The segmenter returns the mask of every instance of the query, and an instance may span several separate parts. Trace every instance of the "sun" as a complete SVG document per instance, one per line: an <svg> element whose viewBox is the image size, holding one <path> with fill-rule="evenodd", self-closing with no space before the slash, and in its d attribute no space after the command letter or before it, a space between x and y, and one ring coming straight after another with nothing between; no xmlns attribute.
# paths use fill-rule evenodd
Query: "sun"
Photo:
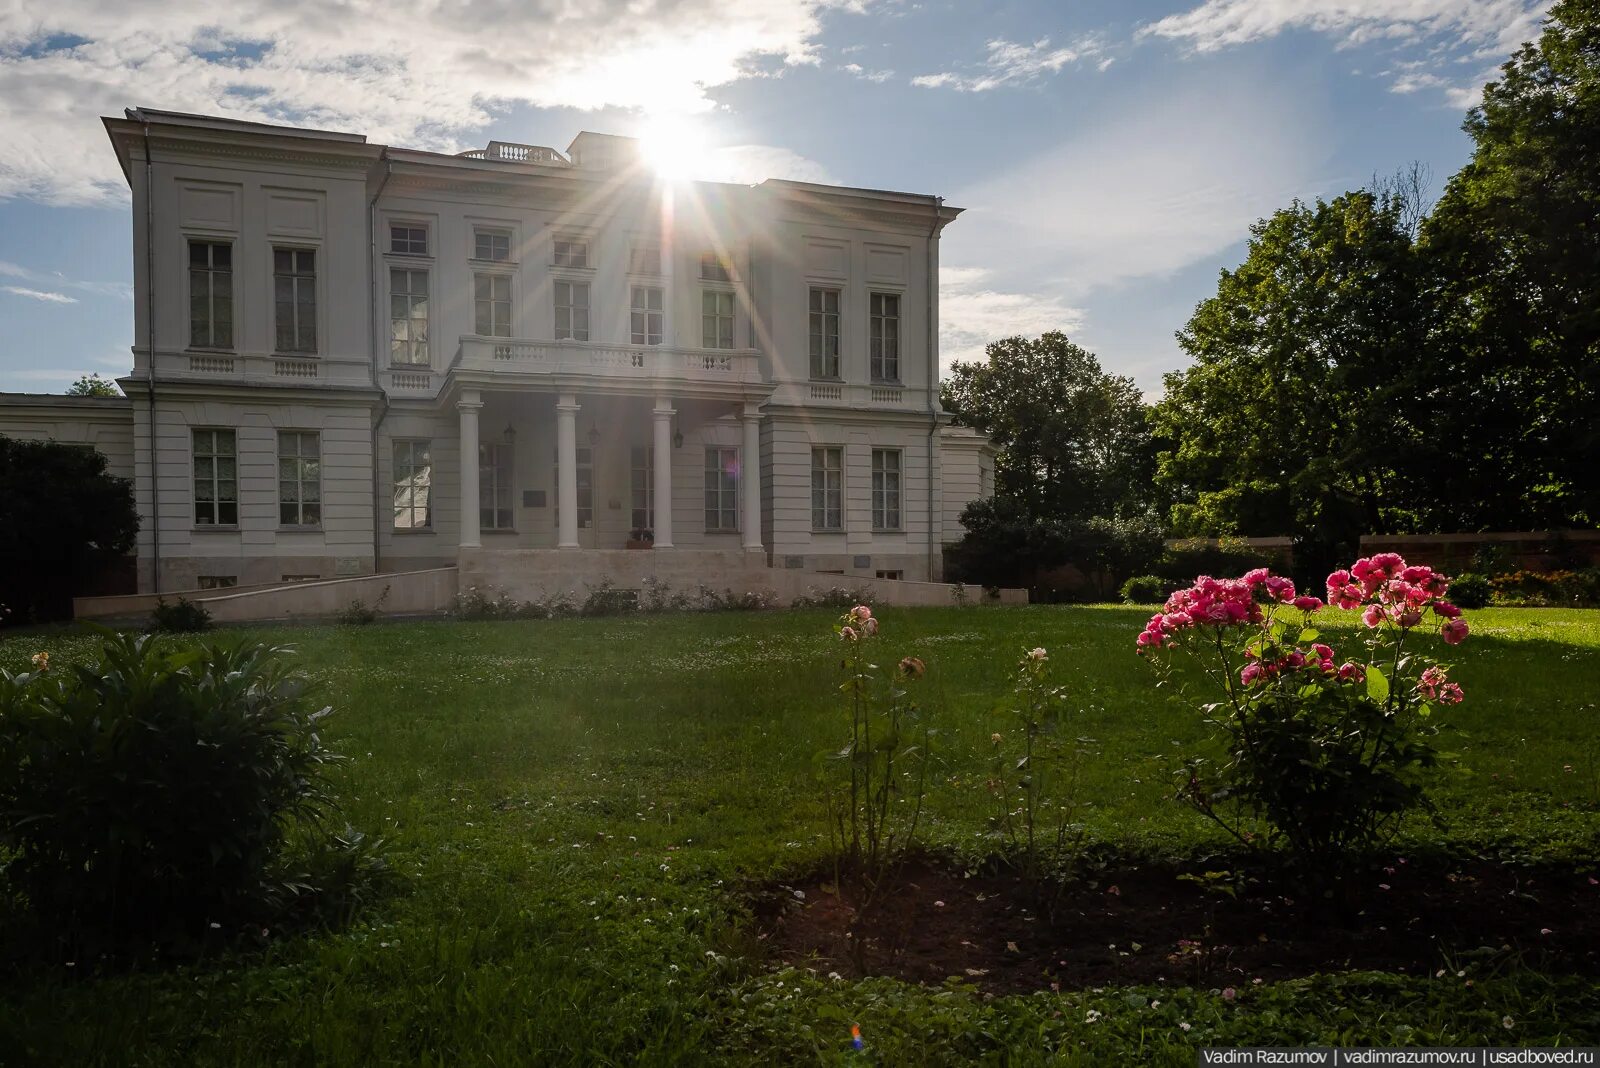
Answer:
<svg viewBox="0 0 1600 1068"><path fill-rule="evenodd" d="M640 128L640 152L643 163L661 179L671 181L683 181L693 178L706 163L707 139L699 124L683 114L662 112L646 116Z"/></svg>

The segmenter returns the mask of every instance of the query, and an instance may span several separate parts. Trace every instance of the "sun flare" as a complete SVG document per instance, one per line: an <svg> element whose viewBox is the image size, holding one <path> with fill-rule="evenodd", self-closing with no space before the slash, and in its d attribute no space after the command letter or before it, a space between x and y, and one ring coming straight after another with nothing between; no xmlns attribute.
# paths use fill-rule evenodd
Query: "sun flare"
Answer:
<svg viewBox="0 0 1600 1068"><path fill-rule="evenodd" d="M707 140L704 132L695 121L681 114L657 113L646 117L640 131L640 150L643 161L659 178L671 181L682 181L695 177L698 169L704 166L707 148Z"/></svg>

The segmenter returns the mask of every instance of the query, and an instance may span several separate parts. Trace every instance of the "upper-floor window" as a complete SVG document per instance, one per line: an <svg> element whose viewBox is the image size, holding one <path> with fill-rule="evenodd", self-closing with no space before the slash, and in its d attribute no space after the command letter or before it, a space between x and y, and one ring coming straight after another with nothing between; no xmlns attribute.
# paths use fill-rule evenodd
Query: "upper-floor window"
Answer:
<svg viewBox="0 0 1600 1068"><path fill-rule="evenodd" d="M589 284L580 282L556 281L553 286L554 300L555 338L588 341L590 337Z"/></svg>
<svg viewBox="0 0 1600 1068"><path fill-rule="evenodd" d="M734 345L734 294L726 291L707 289L702 291L702 348L732 349Z"/></svg>
<svg viewBox="0 0 1600 1068"><path fill-rule="evenodd" d="M700 258L700 276L702 280L726 282L730 281L732 277L731 265L728 259L715 252L706 252Z"/></svg>
<svg viewBox="0 0 1600 1068"><path fill-rule="evenodd" d="M840 371L840 289L811 287L809 298L809 336L810 374L812 378L839 378Z"/></svg>
<svg viewBox="0 0 1600 1068"><path fill-rule="evenodd" d="M812 502L812 525L815 530L837 531L843 528L842 500L843 496L843 449L838 447L818 447L812 449L812 469L811 480Z"/></svg>
<svg viewBox="0 0 1600 1068"><path fill-rule="evenodd" d="M871 463L872 480L871 497L873 528L879 530L899 530L901 526L901 495L902 453L896 449L873 449Z"/></svg>
<svg viewBox="0 0 1600 1068"><path fill-rule="evenodd" d="M900 382L900 295L890 293L871 293L870 298L870 370L872 380L882 382Z"/></svg>
<svg viewBox="0 0 1600 1068"><path fill-rule="evenodd" d="M194 521L196 525L237 525L238 517L236 432L230 429L194 429L192 433L193 493Z"/></svg>
<svg viewBox="0 0 1600 1068"><path fill-rule="evenodd" d="M427 440L394 440L393 445L393 526L395 530L423 530L431 527L431 442Z"/></svg>
<svg viewBox="0 0 1600 1068"><path fill-rule="evenodd" d="M484 228L474 228L474 250L473 257L478 260L494 262L509 262L511 258L511 236L510 231Z"/></svg>
<svg viewBox="0 0 1600 1068"><path fill-rule="evenodd" d="M663 322L664 292L660 287L646 286L632 286L631 291L630 314L630 333L632 345L660 345L663 338Z"/></svg>
<svg viewBox="0 0 1600 1068"><path fill-rule="evenodd" d="M390 250L391 254L414 255L428 255L428 232L426 227L414 224L390 224Z"/></svg>
<svg viewBox="0 0 1600 1068"><path fill-rule="evenodd" d="M477 273L474 277L475 332L480 336L511 337L511 279L508 275Z"/></svg>
<svg viewBox="0 0 1600 1068"><path fill-rule="evenodd" d="M737 495L739 471L739 451L735 448L708 447L705 451L704 511L705 530L727 532L737 530Z"/></svg>
<svg viewBox="0 0 1600 1068"><path fill-rule="evenodd" d="M230 349L233 345L233 277L231 263L232 246L228 243L190 240L189 247L191 347Z"/></svg>
<svg viewBox="0 0 1600 1068"><path fill-rule="evenodd" d="M553 264L558 267L585 268L589 267L589 244L586 239L574 237L556 237L553 243Z"/></svg>
<svg viewBox="0 0 1600 1068"><path fill-rule="evenodd" d="M280 523L285 526L315 526L321 523L320 500L320 433L312 431L278 431L278 470Z"/></svg>
<svg viewBox="0 0 1600 1068"><path fill-rule="evenodd" d="M398 365L426 365L430 363L428 336L429 306L429 273L425 270L390 268L391 327L391 363Z"/></svg>
<svg viewBox="0 0 1600 1068"><path fill-rule="evenodd" d="M274 285L276 328L276 349L281 352L315 353L317 349L317 327L315 251L311 249L274 248Z"/></svg>
<svg viewBox="0 0 1600 1068"><path fill-rule="evenodd" d="M661 271L662 254L660 246L652 245L638 244L631 247L629 261L629 272L635 274L659 275Z"/></svg>

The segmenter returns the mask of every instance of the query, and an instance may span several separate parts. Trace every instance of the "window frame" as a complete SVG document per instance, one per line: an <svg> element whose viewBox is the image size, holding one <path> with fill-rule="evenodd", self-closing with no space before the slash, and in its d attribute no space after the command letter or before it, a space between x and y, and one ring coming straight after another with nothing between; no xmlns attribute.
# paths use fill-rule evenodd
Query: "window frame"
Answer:
<svg viewBox="0 0 1600 1068"><path fill-rule="evenodd" d="M874 447L870 462L872 523L874 532L904 532L904 450L899 448L882 448ZM889 507L890 493L888 481L891 474L894 479L892 516ZM891 456L895 457L893 470L881 462Z"/></svg>
<svg viewBox="0 0 1600 1068"><path fill-rule="evenodd" d="M432 228L428 223L401 219L388 219L387 223L389 230L389 246L385 254L404 257L410 259L432 257ZM409 249L399 249L395 247L395 232L398 228L414 232L420 231L422 235L422 250ZM409 244L412 239L407 238Z"/></svg>
<svg viewBox="0 0 1600 1068"><path fill-rule="evenodd" d="M811 520L813 533L842 533L845 529L844 487L845 479L845 448L841 445L820 444L811 446ZM832 510L834 523L828 522L830 508L828 498L830 492L833 496ZM836 466L831 468L826 465L830 455L836 462ZM833 486L828 485L828 475L835 476ZM821 522L819 523L819 492L821 496ZM822 485L818 484L818 475L822 475Z"/></svg>
<svg viewBox="0 0 1600 1068"><path fill-rule="evenodd" d="M665 307L665 290L663 286L634 284L630 286L629 328L631 345L658 346L664 343ZM649 306L649 294L654 294L656 302L655 308ZM641 293L646 295L646 303L641 307L639 299ZM650 329L652 316L655 324L654 332Z"/></svg>
<svg viewBox="0 0 1600 1068"><path fill-rule="evenodd" d="M282 428L276 431L276 471L278 523L279 530L320 530L323 525L321 431L293 428ZM292 501L284 498L284 464L287 460L295 465L294 483L296 495ZM300 451L306 437L314 439L316 455L309 457ZM294 438L297 451L286 456L284 450L286 438ZM294 506L296 518L293 522L284 519L284 508ZM315 505L315 518L309 522L305 519L308 505ZM304 492L308 485L315 486L315 499L308 498ZM305 466L308 462L314 466L313 478L306 478Z"/></svg>
<svg viewBox="0 0 1600 1068"><path fill-rule="evenodd" d="M191 427L191 490L190 494L192 526L198 530L237 530L239 509L238 434L234 428L205 426ZM200 487L199 460L203 457L212 461L212 470L208 478L212 494L209 500L202 502L198 492ZM231 479L223 479L216 464L223 459L232 460L233 474ZM198 437L201 433L213 435L210 442L212 452L200 452ZM217 449L218 435L226 435L232 443L232 452L222 452ZM234 514L231 521L223 523L221 509L224 504L232 504ZM233 488L233 499L229 501L222 499L222 485L231 481ZM201 503L209 504L212 508L212 521L201 520Z"/></svg>
<svg viewBox="0 0 1600 1068"><path fill-rule="evenodd" d="M665 252L662 243L658 241L635 241L630 244L627 274L638 277L659 278L664 274L663 265Z"/></svg>
<svg viewBox="0 0 1600 1068"><path fill-rule="evenodd" d="M736 275L732 256L723 256L715 250L701 251L698 263L698 277L701 281L729 284L734 283Z"/></svg>
<svg viewBox="0 0 1600 1068"><path fill-rule="evenodd" d="M514 276L507 272L483 270L473 272L473 324L476 337L514 337L514 313L515 309ZM488 333L477 332L481 322L479 305L485 303L489 304L489 324L492 331ZM495 318L495 304L505 304L505 334L493 332L499 325ZM487 298L478 296L479 280L489 283L490 294ZM506 296L503 302L494 295L494 287L503 282Z"/></svg>
<svg viewBox="0 0 1600 1068"><path fill-rule="evenodd" d="M577 445L575 449L575 476L577 504L577 525L579 530L594 529L594 449L587 445ZM553 524L559 529L560 494L559 457L552 469L555 501L552 511Z"/></svg>
<svg viewBox="0 0 1600 1068"><path fill-rule="evenodd" d="M406 368L431 367L431 271L426 265L388 264L391 335L390 367ZM423 337L419 340L421 359L396 360L396 342L404 344L413 357L417 356L419 343L414 334L417 322L421 323ZM414 276L421 275L424 287L420 295L423 313L419 318L415 313L418 294L410 288ZM407 316L395 317L395 300L401 296L407 301ZM397 274L406 274L408 287L404 293L397 293L394 280ZM407 337L403 339L395 338L395 325L403 321L406 325Z"/></svg>
<svg viewBox="0 0 1600 1068"><path fill-rule="evenodd" d="M515 234L510 227L481 224L473 224L471 228L471 237L472 243L469 254L469 260L476 264L514 265L516 261L514 254L515 248ZM491 241L491 253L493 250L492 243L495 238L504 238L506 253L504 257L486 256L480 255L480 237L488 237Z"/></svg>
<svg viewBox="0 0 1600 1068"><path fill-rule="evenodd" d="M836 285L809 285L808 290L808 369L811 381L842 381L842 353L843 287ZM833 343L830 371L829 364L830 355L827 350L830 337ZM835 306L830 312L827 307L827 298L831 295ZM832 322L832 333L827 332L830 318ZM821 296L821 307L814 307Z"/></svg>
<svg viewBox="0 0 1600 1068"><path fill-rule="evenodd" d="M236 321L234 315L236 293L234 263L235 241L231 238L224 238L213 235L185 234L189 254L187 291L190 327L189 350L235 352ZM207 275L208 324L211 341L204 343L195 341L195 321L193 315L195 292L195 277L198 272ZM217 324L216 306L217 296L216 276L226 273L227 279L227 302L229 311L228 336L225 343L216 342ZM206 267L197 270L193 262L193 253L195 245L204 245L209 249ZM214 263L214 254L217 247L227 247L229 264L225 272L218 269Z"/></svg>
<svg viewBox="0 0 1600 1068"><path fill-rule="evenodd" d="M316 266L320 249L315 245L272 244L272 275L273 337L274 353L303 357L318 355L320 342L320 275ZM282 345L283 331L282 311L284 303L278 293L280 279L289 279L292 283L292 298L288 303L294 310L294 319L292 324L293 344L289 346ZM301 307L308 302L301 301L302 283L310 295L310 348L301 347ZM289 253L292 271L286 274L278 270L278 257L279 253ZM307 273L300 272L298 257L302 254L311 256L311 270Z"/></svg>
<svg viewBox="0 0 1600 1068"><path fill-rule="evenodd" d="M432 453L432 438L396 438L391 440L391 497L393 510L391 532L401 534L433 532L432 479L434 464ZM427 484L415 482L416 474L422 468L417 462L417 453L419 445L426 459ZM402 446L406 451L404 470L408 473L409 485L401 487L402 460L401 455ZM408 513L414 522L402 527L400 520L402 512ZM408 502L403 505L399 503L402 492L408 493ZM417 505L419 490L425 494L424 503ZM414 521L419 508L423 518L420 524Z"/></svg>
<svg viewBox="0 0 1600 1068"><path fill-rule="evenodd" d="M655 451L653 444L634 444L630 448L630 530L644 529L654 531L656 514L654 477ZM641 489L644 503L640 505ZM641 511L644 522L639 522Z"/></svg>
<svg viewBox="0 0 1600 1068"><path fill-rule="evenodd" d="M592 304L592 287L588 279L555 278L552 283L552 335L555 340L569 340L587 342L591 340L593 323ZM577 314L581 311L583 322L581 337L576 326ZM566 288L567 303L562 303L562 287ZM583 303L577 303L576 298L581 287ZM566 314L566 327L562 326L563 310Z"/></svg>
<svg viewBox="0 0 1600 1068"><path fill-rule="evenodd" d="M739 493L742 469L739 446L706 445L703 472L704 507L702 514L705 534L728 534L739 533ZM731 458L733 470L729 471L724 458ZM712 475L718 476L714 486L710 480ZM731 525L722 521L731 515ZM717 516L715 522L710 521L713 513Z"/></svg>
<svg viewBox="0 0 1600 1068"><path fill-rule="evenodd" d="M701 349L728 351L736 348L737 313L738 307L736 293L730 288L701 286L701 318L702 322ZM708 314L706 305L709 297L719 304L725 297L728 309L726 315L722 314L720 307ZM721 324L725 319L727 324L727 345L719 344L723 339ZM708 324L712 332L708 340Z"/></svg>
<svg viewBox="0 0 1600 1068"><path fill-rule="evenodd" d="M476 506L480 533L516 533L516 520L514 494L515 476L515 452L513 442L489 440L479 442L479 499ZM489 498L490 525L484 525L484 502L486 493ZM504 525L499 524L503 513L505 521ZM504 464L498 463L503 456ZM502 490L504 505L502 509Z"/></svg>
<svg viewBox="0 0 1600 1068"><path fill-rule="evenodd" d="M573 232L563 232L552 235L551 242L550 266L561 270L594 270L591 255L593 241L589 234ZM581 246L582 252L581 262L571 262L572 246ZM562 247L567 246L564 262Z"/></svg>
<svg viewBox="0 0 1600 1068"><path fill-rule="evenodd" d="M870 290L868 296L868 321L869 377L875 383L901 385L901 352L903 336L903 294L892 290ZM880 301L894 301L894 315L880 313L877 306ZM892 343L893 353L889 353L891 340L885 328L891 320L894 324ZM892 374L888 367L892 361Z"/></svg>

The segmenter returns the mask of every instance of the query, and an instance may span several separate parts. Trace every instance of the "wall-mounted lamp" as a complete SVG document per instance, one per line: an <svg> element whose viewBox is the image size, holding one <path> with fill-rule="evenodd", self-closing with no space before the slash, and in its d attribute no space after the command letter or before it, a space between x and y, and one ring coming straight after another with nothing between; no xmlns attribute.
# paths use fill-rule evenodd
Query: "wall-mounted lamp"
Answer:
<svg viewBox="0 0 1600 1068"><path fill-rule="evenodd" d="M509 422L503 433L503 439L509 445L514 444L516 437L516 432L514 426Z"/></svg>
<svg viewBox="0 0 1600 1068"><path fill-rule="evenodd" d="M601 433L597 427L592 427L588 435L588 440L592 446L597 446L601 439Z"/></svg>
<svg viewBox="0 0 1600 1068"><path fill-rule="evenodd" d="M675 432L672 439L674 448L681 449L684 443L684 435L680 430Z"/></svg>

